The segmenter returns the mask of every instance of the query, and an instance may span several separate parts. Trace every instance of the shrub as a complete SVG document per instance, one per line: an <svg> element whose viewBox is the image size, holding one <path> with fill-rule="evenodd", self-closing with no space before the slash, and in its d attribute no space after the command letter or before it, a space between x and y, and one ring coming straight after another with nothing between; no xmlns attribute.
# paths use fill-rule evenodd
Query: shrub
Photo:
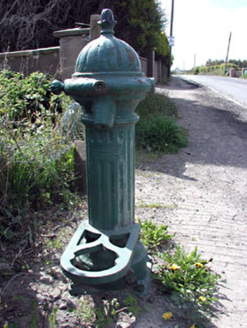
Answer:
<svg viewBox="0 0 247 328"><path fill-rule="evenodd" d="M56 204L61 208L67 208L74 203L75 197L73 193L74 166L73 145L69 140L68 136L63 136L60 127L61 114L57 113L62 111L62 98L50 94L49 88L51 78L40 73L34 73L25 78L22 74L5 71L0 74L0 81L2 81L0 99L0 214L2 218L0 225L0 233L7 238L12 239L15 235L24 231L34 223L26 219L31 212L50 208Z"/></svg>
<svg viewBox="0 0 247 328"><path fill-rule="evenodd" d="M175 121L171 119L165 118L163 116L159 116L154 118L149 121L145 120L139 122L136 128L136 139L137 147L145 149L156 152L166 152L177 153L180 148L186 146L187 142L185 130L181 127L177 125Z"/></svg>
<svg viewBox="0 0 247 328"><path fill-rule="evenodd" d="M140 121L136 124L136 142L137 148L140 148L155 152L170 152L174 153L178 152L179 148L187 146L186 132L182 127L178 126L175 120L178 116L177 110L175 105L167 96L160 94L153 94L146 97L146 99L140 103L137 109L137 113L140 117Z"/></svg>
<svg viewBox="0 0 247 328"><path fill-rule="evenodd" d="M4 117L11 121L16 121L20 122L23 118L33 123L37 121L40 116L48 115L52 117L54 122L58 111L60 114L62 110L61 101L61 96L53 96L49 89L51 81L51 77L42 73L36 72L33 73L29 76L25 77L23 73L8 71L10 70L3 70L0 75L0 83L1 87L0 98L0 116L6 115Z"/></svg>

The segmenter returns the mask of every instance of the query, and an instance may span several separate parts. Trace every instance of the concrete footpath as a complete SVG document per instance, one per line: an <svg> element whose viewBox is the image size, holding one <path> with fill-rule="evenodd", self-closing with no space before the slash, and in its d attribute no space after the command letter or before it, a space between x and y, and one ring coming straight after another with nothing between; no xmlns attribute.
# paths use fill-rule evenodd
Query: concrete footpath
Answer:
<svg viewBox="0 0 247 328"><path fill-rule="evenodd" d="M175 155L166 155L158 160L139 164L136 175L136 214L140 219L151 218L158 223L168 224L169 232L176 234L175 241L185 246L187 251L192 251L196 246L205 259L213 258L212 269L221 275L227 282L220 287L221 298L220 302L222 306L218 318L214 318L208 327L228 328L247 327L247 232L247 109L240 107L208 89L189 84L175 76L168 86L157 88L157 91L167 94L176 102L181 119L177 122L189 131L189 145ZM148 323L148 315L138 322L136 327L143 327L146 319L146 327L179 327L175 322L169 326L154 318ZM159 306L156 312L156 318L161 316L165 310L164 306ZM154 209L147 206L155 203L163 204L161 208ZM147 204L146 208L137 205L141 202Z"/></svg>

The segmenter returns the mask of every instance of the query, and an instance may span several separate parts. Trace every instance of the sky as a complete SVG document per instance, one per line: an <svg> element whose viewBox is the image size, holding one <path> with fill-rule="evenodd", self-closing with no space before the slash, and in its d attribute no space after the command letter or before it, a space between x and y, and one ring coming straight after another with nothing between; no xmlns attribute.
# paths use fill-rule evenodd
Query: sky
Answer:
<svg viewBox="0 0 247 328"><path fill-rule="evenodd" d="M247 0L174 0L173 33L175 40L174 46L172 48L172 53L174 57L174 63L172 68L188 69L206 64L207 60L226 60L229 37L231 32L231 39L228 59L247 60ZM172 0L160 0L161 6L165 11L165 15L168 21L165 30L168 37L170 34L170 26L171 6Z"/></svg>

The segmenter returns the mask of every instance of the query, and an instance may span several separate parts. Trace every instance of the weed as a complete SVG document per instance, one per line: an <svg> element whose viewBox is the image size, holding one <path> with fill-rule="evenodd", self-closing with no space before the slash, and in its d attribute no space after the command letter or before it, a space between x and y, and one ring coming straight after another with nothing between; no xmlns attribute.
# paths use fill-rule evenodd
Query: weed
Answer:
<svg viewBox="0 0 247 328"><path fill-rule="evenodd" d="M58 311L57 307L54 307L51 314L49 315L48 320L50 324L50 328L54 328L56 320L57 309Z"/></svg>
<svg viewBox="0 0 247 328"><path fill-rule="evenodd" d="M126 305L128 309L128 312L133 313L134 316L138 316L139 315L141 311L141 307L139 306L138 301L134 296L130 295L128 297L123 300L124 305Z"/></svg>
<svg viewBox="0 0 247 328"><path fill-rule="evenodd" d="M95 309L95 319L94 323L97 328L107 328L111 327L113 323L113 319L114 315L110 312L109 313L109 309L105 304Z"/></svg>
<svg viewBox="0 0 247 328"><path fill-rule="evenodd" d="M94 322L95 318L95 310L93 306L87 302L83 300L80 300L78 307L76 308L74 312L77 318L82 319L84 323L88 324L92 324Z"/></svg>
<svg viewBox="0 0 247 328"><path fill-rule="evenodd" d="M137 220L141 228L140 237L144 245L150 250L157 250L163 245L169 241L173 236L168 234L168 227L162 224L160 225L155 224L150 220L145 220L142 224L141 220Z"/></svg>
<svg viewBox="0 0 247 328"><path fill-rule="evenodd" d="M162 290L167 292L171 295L171 299L185 310L190 308L190 307L198 309L203 312L210 311L210 307L217 299L216 295L217 289L217 284L220 278L220 275L213 273L207 265L212 259L208 261L203 260L198 252L197 247L190 254L186 254L184 248L180 246L176 246L175 251L168 251L159 255L161 262L154 274L154 278L162 283Z"/></svg>
<svg viewBox="0 0 247 328"><path fill-rule="evenodd" d="M58 250L62 249L64 243L63 242L66 236L66 232L64 230L60 230L60 232L56 236L48 238L46 238L45 243L47 251L51 251Z"/></svg>
<svg viewBox="0 0 247 328"><path fill-rule="evenodd" d="M126 312L135 316L139 315L141 311L141 307L139 306L138 301L134 296L130 295L121 301L116 298L111 299L101 299L99 304L97 301L97 305L93 305L90 301L86 300L81 300L78 307L75 311L76 316L85 324L89 324L95 327L100 328L109 328L113 326L118 319L118 315L122 312Z"/></svg>
<svg viewBox="0 0 247 328"><path fill-rule="evenodd" d="M37 305L35 301L33 299L31 302L31 311L32 315L31 317L31 321L29 325L29 328L37 328L38 326L37 316L36 309Z"/></svg>

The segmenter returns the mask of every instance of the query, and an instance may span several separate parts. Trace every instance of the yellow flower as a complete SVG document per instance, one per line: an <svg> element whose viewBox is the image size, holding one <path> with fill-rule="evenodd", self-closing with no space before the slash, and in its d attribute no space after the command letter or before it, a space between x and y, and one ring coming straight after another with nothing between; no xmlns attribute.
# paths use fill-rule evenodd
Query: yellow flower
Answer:
<svg viewBox="0 0 247 328"><path fill-rule="evenodd" d="M196 265L195 266L199 267L197 268L202 268L204 265L202 263L198 262L194 264Z"/></svg>
<svg viewBox="0 0 247 328"><path fill-rule="evenodd" d="M167 312L163 314L163 318L164 320L168 320L171 319L172 315L172 312Z"/></svg>
<svg viewBox="0 0 247 328"><path fill-rule="evenodd" d="M171 270L176 271L180 269L181 269L181 267L174 263L174 265L173 263L170 267Z"/></svg>
<svg viewBox="0 0 247 328"><path fill-rule="evenodd" d="M200 301L205 302L206 301L206 297L202 296L200 296L199 299Z"/></svg>
<svg viewBox="0 0 247 328"><path fill-rule="evenodd" d="M196 325L194 324L189 328L196 328Z"/></svg>

